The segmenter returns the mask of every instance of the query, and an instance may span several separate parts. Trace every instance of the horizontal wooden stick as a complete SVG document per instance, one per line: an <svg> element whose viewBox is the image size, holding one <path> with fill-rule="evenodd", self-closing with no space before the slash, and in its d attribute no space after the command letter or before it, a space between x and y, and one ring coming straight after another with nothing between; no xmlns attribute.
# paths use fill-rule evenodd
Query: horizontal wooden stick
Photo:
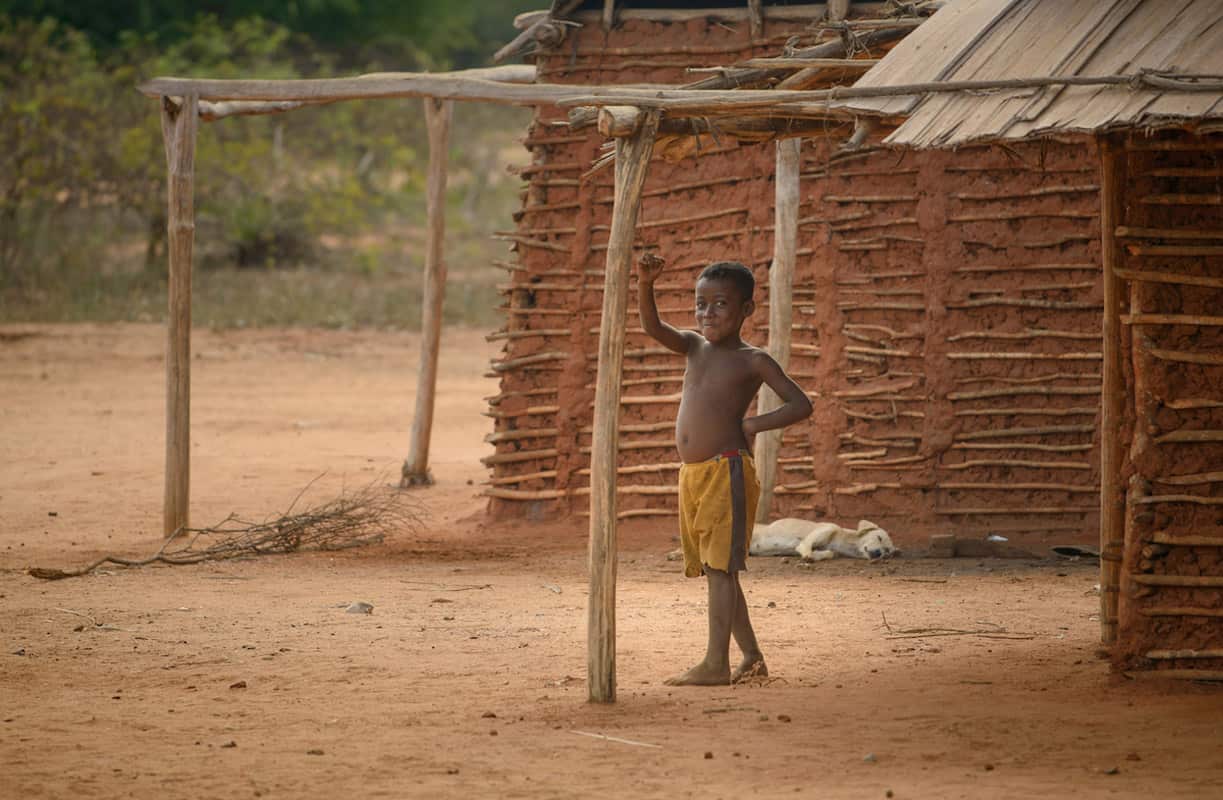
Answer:
<svg viewBox="0 0 1223 800"><path fill-rule="evenodd" d="M507 475L490 479L487 483L490 485L503 485L519 483L534 480L541 480L557 477L558 471L554 469L514 475Z"/></svg>
<svg viewBox="0 0 1223 800"><path fill-rule="evenodd" d="M889 279L908 278L918 278L927 276L924 271L904 270L898 271L885 271L845 276L846 281L857 281L861 280L870 281Z"/></svg>
<svg viewBox="0 0 1223 800"><path fill-rule="evenodd" d="M648 464L619 467L617 469L617 474L625 475L672 471L678 471L682 465L682 462L668 462L670 463ZM576 474L586 476L590 475L592 470L589 468L578 469Z"/></svg>
<svg viewBox="0 0 1223 800"><path fill-rule="evenodd" d="M1037 408L1025 407L1019 408L966 409L954 412L954 417L1027 416L1046 416L1059 417L1082 416L1095 416L1099 408L1093 407L1058 408Z"/></svg>
<svg viewBox="0 0 1223 800"><path fill-rule="evenodd" d="M1223 670L1211 670L1186 668L1180 669L1127 670L1123 673L1127 678L1146 680L1182 680L1205 681L1223 681Z"/></svg>
<svg viewBox="0 0 1223 800"><path fill-rule="evenodd" d="M831 226L830 230L837 233L881 228L907 226L913 226L917 225L917 217L904 217L902 218L889 219L863 222L854 222Z"/></svg>
<svg viewBox="0 0 1223 800"><path fill-rule="evenodd" d="M1195 535L1176 535L1168 531L1156 531L1150 537L1150 541L1155 543L1176 546L1199 547L1223 547L1223 537L1217 536Z"/></svg>
<svg viewBox="0 0 1223 800"><path fill-rule="evenodd" d="M1140 199L1141 203L1151 205L1195 205L1212 206L1223 205L1223 195L1216 193L1172 193L1170 194L1156 194L1144 196Z"/></svg>
<svg viewBox="0 0 1223 800"><path fill-rule="evenodd" d="M840 460L853 459L875 458L887 455L888 450L886 447L873 450L847 451L837 453L836 458Z"/></svg>
<svg viewBox="0 0 1223 800"><path fill-rule="evenodd" d="M526 416L536 416L554 414L560 410L560 405L548 405L529 407L519 412L497 411L488 411L482 412L483 415L491 417L494 419L513 419Z"/></svg>
<svg viewBox="0 0 1223 800"><path fill-rule="evenodd" d="M753 58L737 63L735 67L744 67L774 69L802 69L806 68L823 69L844 69L866 71L879 62L879 59L865 58L861 59L843 58L811 58L789 57L776 57L772 58Z"/></svg>
<svg viewBox="0 0 1223 800"><path fill-rule="evenodd" d="M1039 240L1019 241L1015 242L1021 247L1028 249L1037 249L1059 247L1068 244L1072 244L1078 242L1087 243L1096 241L1098 236L1086 234L1073 234L1060 236L1045 240Z"/></svg>
<svg viewBox="0 0 1223 800"><path fill-rule="evenodd" d="M1070 263L1058 263L1015 265L981 265L955 268L951 272L958 273L976 273L981 274L1052 271L1089 271L1094 272L1099 270L1100 266L1096 263L1072 262Z"/></svg>
<svg viewBox="0 0 1223 800"><path fill-rule="evenodd" d="M847 461L845 466L854 467L867 466L880 468L908 464L916 463L929 460L930 456L924 455L914 455L882 460L877 460Z"/></svg>
<svg viewBox="0 0 1223 800"><path fill-rule="evenodd" d="M936 81L884 86L857 86L803 91L787 90L720 90L660 89L636 90L624 87L574 87L574 95L557 101L562 107L588 105L624 105L665 109L675 115L708 113L712 109L720 110L782 106L826 104L831 101L873 97L893 97L918 94L1076 85L1105 85L1146 86L1162 90L1218 92L1223 90L1223 84L1216 79L1190 80L1201 76L1179 75L1175 77L1141 73L1130 75L1083 76L1079 75L956 81ZM209 86L193 85L191 89L208 99L214 99ZM154 91L150 94L184 94L180 91ZM253 99L297 99L292 97L261 97ZM583 89L587 94L576 94Z"/></svg>
<svg viewBox="0 0 1223 800"><path fill-rule="evenodd" d="M480 462L487 466L498 464L511 463L522 461L556 457L559 453L555 447L530 451L516 451L496 454L482 458Z"/></svg>
<svg viewBox="0 0 1223 800"><path fill-rule="evenodd" d="M1177 430L1155 437L1154 441L1158 444L1171 443L1196 443L1223 442L1223 430L1217 429L1207 429L1203 430Z"/></svg>
<svg viewBox="0 0 1223 800"><path fill-rule="evenodd" d="M664 448L671 449L675 448L677 442L672 438L667 439L632 441L629 442L621 441L618 447L620 451L647 449L655 449ZM579 447L579 453L587 454L591 452L591 447L587 446Z"/></svg>
<svg viewBox="0 0 1223 800"><path fill-rule="evenodd" d="M1223 608L1215 607L1206 608L1184 607L1152 607L1148 608L1139 608L1138 613L1144 616L1154 617L1173 616L1212 617L1223 617Z"/></svg>
<svg viewBox="0 0 1223 800"><path fill-rule="evenodd" d="M972 214L946 217L948 223L963 223L993 221L999 221L1006 222L1027 219L1050 218L1093 219L1099 215L1095 212L1063 211L1034 211L1030 212L1018 212L987 214Z"/></svg>
<svg viewBox="0 0 1223 800"><path fill-rule="evenodd" d="M620 433L647 433L673 429L676 424L672 421L663 421L655 423L630 423L618 425ZM593 434L593 426L584 426L579 429L579 433L588 434Z"/></svg>
<svg viewBox="0 0 1223 800"><path fill-rule="evenodd" d="M948 336L946 342L952 342L971 339L998 340L1023 340L1037 338L1062 338L1078 340L1100 340L1100 332L1085 332L1045 329L1036 329L1028 328L1021 332L977 331L972 331Z"/></svg>
<svg viewBox="0 0 1223 800"><path fill-rule="evenodd" d="M555 437L560 431L556 428L540 428L538 429L526 429L496 432L486 435L484 441L488 443L496 443L506 441L515 441L532 438Z"/></svg>
<svg viewBox="0 0 1223 800"><path fill-rule="evenodd" d="M1175 494L1173 495L1153 495L1140 497L1134 501L1142 505L1183 503L1187 504L1213 506L1218 505L1223 505L1223 497L1206 497L1184 494Z"/></svg>
<svg viewBox="0 0 1223 800"><path fill-rule="evenodd" d="M1006 376L969 376L954 379L957 386L971 383L994 382L1010 385L1019 385L1049 383L1059 380L1090 380L1097 381L1101 380L1101 373L1050 373L1024 378L1018 378ZM1100 388L1097 384L1095 388Z"/></svg>
<svg viewBox="0 0 1223 800"><path fill-rule="evenodd" d="M1098 191L1100 187L1096 184L1045 187L1032 190L994 194L957 193L952 195L955 199L970 201L986 201L1003 200L1064 194L1074 194Z"/></svg>
<svg viewBox="0 0 1223 800"><path fill-rule="evenodd" d="M847 353L853 353L904 358L922 358L924 354L903 350L855 346L847 346L842 349Z"/></svg>
<svg viewBox="0 0 1223 800"><path fill-rule="evenodd" d="M1142 585L1155 586L1209 588L1223 587L1223 576L1173 575L1134 574L1129 577L1134 582Z"/></svg>
<svg viewBox="0 0 1223 800"><path fill-rule="evenodd" d="M1192 285L1213 288L1223 288L1223 278L1187 275L1175 273L1164 272L1115 269L1115 274L1124 279L1163 284Z"/></svg>
<svg viewBox="0 0 1223 800"><path fill-rule="evenodd" d="M904 303L870 303L848 302L838 302L837 307L842 310L847 311L857 310L860 311L874 311L889 310L912 311L924 312L926 307L922 304Z"/></svg>
<svg viewBox="0 0 1223 800"><path fill-rule="evenodd" d="M1000 397L1027 396L1093 396L1099 394L1101 387L1097 385L1086 387L1015 387L1003 389L992 389L969 392L952 392L947 395L948 399L954 401L982 399Z"/></svg>
<svg viewBox="0 0 1223 800"><path fill-rule="evenodd" d="M516 340L525 338L557 336L570 336L572 332L568 329L555 328L557 329L530 329L507 331L504 330L495 332L486 336L486 341L490 342L500 340ZM529 288L529 285L522 287Z"/></svg>
<svg viewBox="0 0 1223 800"><path fill-rule="evenodd" d="M507 489L492 487L484 489L481 493L485 496L498 499L517 500L554 500L569 496L569 491L564 489L528 490Z"/></svg>
<svg viewBox="0 0 1223 800"><path fill-rule="evenodd" d="M1005 306L1062 310L1097 310L1102 309L1102 304L1072 301L1057 301L1021 298L983 298L967 300L957 303L947 303L947 309L958 309L979 308L993 306Z"/></svg>
<svg viewBox="0 0 1223 800"><path fill-rule="evenodd" d="M1188 410L1214 408L1223 408L1223 400L1199 398L1191 398L1189 399L1165 400L1163 405L1176 410Z"/></svg>
<svg viewBox="0 0 1223 800"><path fill-rule="evenodd" d="M935 509L936 514L946 516L971 515L1011 515L1015 516L1077 514L1099 512L1099 505L1087 506L1065 506L1059 507L1037 506L1028 506L1016 508L1000 508L993 506L988 507L940 508Z"/></svg>
<svg viewBox="0 0 1223 800"><path fill-rule="evenodd" d="M1194 659L1201 658L1223 658L1223 648L1209 648L1205 649L1162 649L1149 651L1144 654L1147 659L1158 660Z"/></svg>
<svg viewBox="0 0 1223 800"><path fill-rule="evenodd" d="M1164 239L1197 239L1202 240L1223 239L1223 230L1214 229L1198 230L1187 228L1163 228L1120 226L1115 228L1115 236L1119 238Z"/></svg>
<svg viewBox="0 0 1223 800"><path fill-rule="evenodd" d="M1206 327L1218 327L1223 326L1223 316L1213 316L1193 314L1164 314L1143 313L1139 314L1127 314L1121 315L1122 324L1133 325L1184 325Z"/></svg>
<svg viewBox="0 0 1223 800"><path fill-rule="evenodd" d="M1031 435L1051 435L1075 433L1095 433L1095 425L1055 425L1057 426L1020 427L992 430L975 431L956 434L953 440L958 442Z"/></svg>
<svg viewBox="0 0 1223 800"><path fill-rule="evenodd" d="M951 360L1052 360L1063 361L1086 360L1100 360L1103 354L1099 352L1073 352L1056 354L1048 353L1001 352L948 352L945 357Z"/></svg>
<svg viewBox="0 0 1223 800"><path fill-rule="evenodd" d="M514 234L494 234L492 238L513 242L525 246L557 252L567 253L572 249L568 246L553 242L548 242Z"/></svg>
<svg viewBox="0 0 1223 800"><path fill-rule="evenodd" d="M892 382L879 386L835 391L831 393L831 397L842 398L867 398L883 394L892 394L912 388L918 384L914 378L906 381Z"/></svg>
<svg viewBox="0 0 1223 800"><path fill-rule="evenodd" d="M1191 351L1156 348L1148 348L1144 351L1153 357L1161 360L1210 366L1223 366L1223 354L1215 353L1203 353Z"/></svg>
<svg viewBox="0 0 1223 800"><path fill-rule="evenodd" d="M848 203L881 204L905 202L915 202L917 199L916 195L862 195L858 196L850 195L826 195L821 199L825 202L844 204Z"/></svg>
<svg viewBox="0 0 1223 800"><path fill-rule="evenodd" d="M1193 257L1223 255L1223 246L1207 245L1127 245L1126 248L1132 256L1170 256Z"/></svg>
<svg viewBox="0 0 1223 800"><path fill-rule="evenodd" d="M991 491L996 490L1013 491L1023 490L1034 491L1059 491L1071 493L1082 493L1095 494L1099 492L1099 487L1057 483L1025 483L1011 482L989 483L950 482L936 485L936 489L956 491L983 490Z"/></svg>
<svg viewBox="0 0 1223 800"><path fill-rule="evenodd" d="M570 354L562 351L551 351L492 363L491 368L498 373L536 364L568 359Z"/></svg>
<svg viewBox="0 0 1223 800"><path fill-rule="evenodd" d="M536 397L557 394L557 387L547 387L536 389L504 392L497 395L490 396L482 398L491 405L496 405L505 400L523 397Z"/></svg>
<svg viewBox="0 0 1223 800"><path fill-rule="evenodd" d="M837 487L833 489L833 494L845 496L856 496L861 494L873 492L882 489L902 489L901 484L893 482L887 482L885 483L873 483L853 484L849 486Z"/></svg>
<svg viewBox="0 0 1223 800"><path fill-rule="evenodd" d="M842 407L841 412L846 416L853 419L858 419L878 421L890 421L901 418L922 419L926 416L924 412L914 411L898 411L878 413L871 413L855 411Z"/></svg>
<svg viewBox="0 0 1223 800"><path fill-rule="evenodd" d="M950 450L971 450L975 451L990 450L1018 450L1044 452L1081 452L1090 451L1096 447L1092 444L1053 445L1030 443L955 443L950 446Z"/></svg>
<svg viewBox="0 0 1223 800"><path fill-rule="evenodd" d="M954 464L941 464L940 468L951 470L964 470L978 467L1001 466L1043 469L1060 469L1091 470L1091 465L1082 462L1048 461L1037 461L1014 459L982 459L961 462Z"/></svg>

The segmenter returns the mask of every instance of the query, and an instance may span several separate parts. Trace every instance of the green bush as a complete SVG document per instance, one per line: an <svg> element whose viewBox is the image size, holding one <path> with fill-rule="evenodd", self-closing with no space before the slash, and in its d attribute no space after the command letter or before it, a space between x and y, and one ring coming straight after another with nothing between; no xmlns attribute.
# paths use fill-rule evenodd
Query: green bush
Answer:
<svg viewBox="0 0 1223 800"><path fill-rule="evenodd" d="M337 75L337 57L301 34L260 19L244 19L224 24L212 17L197 18L167 45L151 35L125 33L107 50L98 52L84 34L52 21L0 18L0 153L0 256L0 320L160 319L164 305L165 245L165 162L157 103L135 91L136 84L156 75L283 78ZM307 108L277 116L231 118L199 127L195 172L197 317L221 324L410 324L419 315L387 304L419 303L418 280L424 229L423 174L427 156L420 100L381 100ZM524 109L461 107L452 130L448 249L451 268L462 267L462 297L448 304L448 318L491 320L497 276L486 264L504 253L488 234L508 225L519 187L502 169L503 155L530 118ZM257 274L270 268L292 271L294 290L272 280L251 284L249 296L265 296L278 288L301 308L289 309L282 301L248 304L239 316L199 304L236 302L242 272ZM327 291L348 308L323 309ZM216 271L224 291L209 292L210 273ZM396 286L379 293L378 285L390 279ZM300 286L314 280L320 292Z"/></svg>

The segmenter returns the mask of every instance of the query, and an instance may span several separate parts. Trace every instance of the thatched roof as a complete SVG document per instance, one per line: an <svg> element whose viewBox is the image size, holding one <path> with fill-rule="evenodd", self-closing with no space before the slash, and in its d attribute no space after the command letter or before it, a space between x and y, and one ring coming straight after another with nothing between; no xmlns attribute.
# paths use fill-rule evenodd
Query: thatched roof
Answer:
<svg viewBox="0 0 1223 800"><path fill-rule="evenodd" d="M858 81L854 88L895 86L925 82L1080 76L1134 75L1149 72L1201 77L1217 85L1223 73L1223 16L1219 0L956 0L936 13ZM1123 85L1052 86L969 93L943 93L855 99L838 104L850 111L904 120L885 142L916 147L947 147L981 139L1006 140L1053 132L1093 132L1112 128L1178 126L1223 118L1223 91L1172 91L1147 84Z"/></svg>

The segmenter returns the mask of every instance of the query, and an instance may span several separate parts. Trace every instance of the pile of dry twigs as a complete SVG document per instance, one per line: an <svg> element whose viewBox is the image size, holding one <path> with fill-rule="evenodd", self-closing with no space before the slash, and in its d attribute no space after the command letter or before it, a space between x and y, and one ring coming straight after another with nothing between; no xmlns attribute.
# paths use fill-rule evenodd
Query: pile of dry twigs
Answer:
<svg viewBox="0 0 1223 800"><path fill-rule="evenodd" d="M33 577L54 580L84 575L107 563L128 568L155 564L182 565L260 555L286 553L308 550L338 550L359 547L380 542L390 533L416 530L421 525L422 511L410 495L388 487L380 479L354 492L345 494L316 506L294 511L298 502L313 482L302 490L284 514L261 522L250 521L233 514L214 527L181 529L148 558L132 559L108 555L81 569L72 570L32 567L28 571Z"/></svg>

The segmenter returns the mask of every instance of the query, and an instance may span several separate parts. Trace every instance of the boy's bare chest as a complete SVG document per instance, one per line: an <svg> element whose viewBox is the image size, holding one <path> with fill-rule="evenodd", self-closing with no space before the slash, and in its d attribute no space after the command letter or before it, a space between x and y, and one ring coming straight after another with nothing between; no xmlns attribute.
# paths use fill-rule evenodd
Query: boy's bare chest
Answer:
<svg viewBox="0 0 1223 800"><path fill-rule="evenodd" d="M756 382L747 353L719 353L715 351L693 353L687 363L684 382L686 390L713 391L730 392L736 394L742 391L754 391Z"/></svg>

